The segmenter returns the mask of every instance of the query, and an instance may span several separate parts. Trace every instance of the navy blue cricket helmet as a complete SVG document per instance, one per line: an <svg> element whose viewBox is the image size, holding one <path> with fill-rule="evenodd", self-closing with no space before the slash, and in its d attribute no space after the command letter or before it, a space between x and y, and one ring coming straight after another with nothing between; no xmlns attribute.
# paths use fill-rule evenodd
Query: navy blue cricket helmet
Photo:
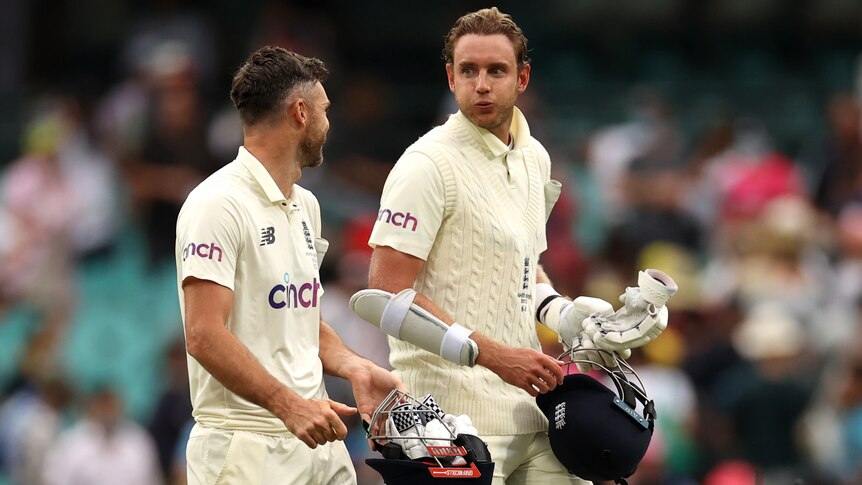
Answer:
<svg viewBox="0 0 862 485"><path fill-rule="evenodd" d="M600 362L588 361L605 370L616 388L615 392L587 374L572 374L565 377L563 383L547 393L537 396L537 404L549 421L549 441L555 456L569 472L585 480L625 483L625 479L633 474L646 452L652 437L656 415L654 404L647 396L642 384L633 369L617 356L619 366L613 370L607 368ZM641 385L635 385L625 374L633 375ZM639 401L642 406L640 413L636 408ZM572 357L571 362L584 362Z"/></svg>

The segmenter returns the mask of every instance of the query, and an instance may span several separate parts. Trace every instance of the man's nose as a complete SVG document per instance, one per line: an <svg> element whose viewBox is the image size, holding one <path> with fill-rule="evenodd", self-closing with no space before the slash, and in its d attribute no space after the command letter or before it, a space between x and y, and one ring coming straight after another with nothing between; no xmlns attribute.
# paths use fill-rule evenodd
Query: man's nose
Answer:
<svg viewBox="0 0 862 485"><path fill-rule="evenodd" d="M476 91L480 93L486 93L490 91L490 85L488 82L488 78L486 73L480 73L477 80Z"/></svg>

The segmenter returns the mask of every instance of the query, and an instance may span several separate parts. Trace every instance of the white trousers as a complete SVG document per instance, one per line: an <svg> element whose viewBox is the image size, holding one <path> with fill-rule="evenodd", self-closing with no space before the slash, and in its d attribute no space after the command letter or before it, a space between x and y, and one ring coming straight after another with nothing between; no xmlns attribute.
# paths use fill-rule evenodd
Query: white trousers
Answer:
<svg viewBox="0 0 862 485"><path fill-rule="evenodd" d="M269 485L273 484L344 485L356 484L356 477L348 451L341 440L311 449L300 440L292 435L277 436L244 431L216 429L195 424L191 432L187 447L188 485Z"/></svg>
<svg viewBox="0 0 862 485"><path fill-rule="evenodd" d="M590 483L568 473L555 457L550 447L547 433L541 433L503 436L482 436L483 440L487 443L491 457L495 464L492 485L590 485Z"/></svg>

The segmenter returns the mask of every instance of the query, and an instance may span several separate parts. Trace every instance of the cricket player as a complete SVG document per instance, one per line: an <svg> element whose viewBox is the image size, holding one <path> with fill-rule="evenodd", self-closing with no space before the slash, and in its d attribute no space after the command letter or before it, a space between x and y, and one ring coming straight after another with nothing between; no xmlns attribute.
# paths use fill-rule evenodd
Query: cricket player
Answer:
<svg viewBox="0 0 862 485"><path fill-rule="evenodd" d="M347 430L339 416L357 413L357 409L328 399L322 379L323 372L347 379L352 385L359 412L366 418L392 389L403 387L396 376L351 352L320 317L320 302L324 295L318 270L329 243L321 237L320 207L314 195L296 184L303 168L319 166L323 161L322 149L329 126L327 111L330 104L322 84L328 73L323 63L277 47L264 47L252 54L234 75L230 96L242 119L244 142L235 159L200 184L188 197L177 220L176 262L179 297L184 323L194 424L187 448L188 478L190 484L260 484L287 483L343 485L357 482L344 441Z"/></svg>
<svg viewBox="0 0 862 485"><path fill-rule="evenodd" d="M459 111L408 147L389 175L382 194L380 210L369 242L373 250L368 289L353 296L353 310L395 338L390 338L390 361L409 390L419 395L431 393L447 413L469 415L495 461L493 485L553 485L587 483L568 473L553 455L547 437L548 422L535 403L535 395L553 390L564 379L560 361L541 352L535 326L537 318L571 342L578 335L584 345L594 345L582 332L586 316L596 314L611 316L613 307L602 300L581 297L573 302L556 294L537 261L547 246L544 223L560 192L559 183L550 179L550 155L530 133L529 124L514 102L528 87L531 72L525 35L510 17L491 7L458 18L445 40L444 53L449 89L454 93ZM613 343L624 354L627 346L642 345L662 329L661 315L643 327L654 333L646 336L639 328Z"/></svg>

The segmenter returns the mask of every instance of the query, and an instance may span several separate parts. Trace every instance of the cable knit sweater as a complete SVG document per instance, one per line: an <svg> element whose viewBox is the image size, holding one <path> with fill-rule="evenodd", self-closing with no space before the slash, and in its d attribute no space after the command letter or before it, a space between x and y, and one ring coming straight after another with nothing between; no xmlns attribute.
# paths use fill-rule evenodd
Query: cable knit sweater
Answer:
<svg viewBox="0 0 862 485"><path fill-rule="evenodd" d="M522 115L516 109L513 127L514 149L501 154L487 143L488 132L475 127L460 113L451 116L445 124L432 130L407 149L399 164L420 154L432 160L443 187L442 219L414 288L430 298L462 325L512 347L540 348L535 327L533 294L538 256L546 248L544 184L549 180L550 160L544 148L531 136ZM508 384L486 368L458 366L408 343L390 338L390 361L413 394L431 393L446 412L469 415L482 435L500 435L530 433L547 429L547 422L535 404L535 400L524 391ZM519 163L519 176L526 176L513 197L513 188L501 174L500 164Z"/></svg>

